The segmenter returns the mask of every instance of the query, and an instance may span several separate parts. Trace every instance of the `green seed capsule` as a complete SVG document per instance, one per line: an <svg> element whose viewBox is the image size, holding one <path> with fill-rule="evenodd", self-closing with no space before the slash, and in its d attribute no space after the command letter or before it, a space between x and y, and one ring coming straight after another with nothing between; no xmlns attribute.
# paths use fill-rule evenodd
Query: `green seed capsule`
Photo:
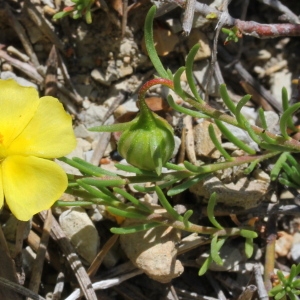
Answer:
<svg viewBox="0 0 300 300"><path fill-rule="evenodd" d="M144 170L154 171L160 176L164 164L170 159L174 149L175 144L174 141L173 128L167 123L168 122L151 111L144 102L141 102L140 113L131 124L131 126L123 132L118 143L118 151L128 162L134 166Z"/></svg>

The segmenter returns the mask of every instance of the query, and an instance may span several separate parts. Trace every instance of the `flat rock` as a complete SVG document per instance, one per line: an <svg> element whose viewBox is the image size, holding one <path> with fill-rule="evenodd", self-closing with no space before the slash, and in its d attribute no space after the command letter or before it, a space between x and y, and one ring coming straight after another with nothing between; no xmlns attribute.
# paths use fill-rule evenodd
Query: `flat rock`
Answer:
<svg viewBox="0 0 300 300"><path fill-rule="evenodd" d="M135 266L141 269L151 278L157 281L164 283L170 282L174 278L180 276L184 269L180 261L176 260L177 250L175 246L180 238L179 232L173 228L161 226L149 230L126 235L120 235L120 242L123 249L128 257ZM125 227L139 224L132 221L126 221L122 224Z"/></svg>

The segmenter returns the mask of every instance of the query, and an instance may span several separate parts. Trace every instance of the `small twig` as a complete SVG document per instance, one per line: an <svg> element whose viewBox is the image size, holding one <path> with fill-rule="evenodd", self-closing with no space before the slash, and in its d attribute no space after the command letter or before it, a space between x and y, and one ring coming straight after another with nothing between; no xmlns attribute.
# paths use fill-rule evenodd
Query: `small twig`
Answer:
<svg viewBox="0 0 300 300"><path fill-rule="evenodd" d="M44 300L46 299L42 297L33 292L26 288L16 283L10 281L2 277L0 277L0 285L9 289L19 294L29 297L34 300ZM4 298L7 299L15 299L13 300L22 299L20 298L15 296L12 298Z"/></svg>
<svg viewBox="0 0 300 300"><path fill-rule="evenodd" d="M264 275L264 284L268 292L272 288L271 277L274 273L275 261L275 245L277 237L277 215L273 215L269 217L266 228L267 234L266 247L265 254Z"/></svg>
<svg viewBox="0 0 300 300"><path fill-rule="evenodd" d="M220 32L222 28L225 21L222 17L224 15L221 15L221 17L218 22L215 31L215 35L213 41L213 47L212 51L210 67L205 91L205 99L206 103L208 101L209 93L209 87L211 83L211 80L213 76L215 70L215 66L217 59L217 46ZM225 11L227 11L228 7L228 0L226 0L225 2L224 0L223 9Z"/></svg>
<svg viewBox="0 0 300 300"><path fill-rule="evenodd" d="M111 133L109 132L103 132L102 134L101 132L99 139L97 143L90 161L91 164L98 166L101 159L102 158L107 147L111 138Z"/></svg>
<svg viewBox="0 0 300 300"><path fill-rule="evenodd" d="M218 21L223 13L224 23L225 26L232 27L236 26L241 32L243 34L251 36L258 38L273 38L283 36L300 36L300 24L262 24L252 21L243 21L232 17L226 12L222 12L205 4L196 1L195 7L195 11L205 16L209 14L214 14ZM184 0L165 0L165 2L171 3L175 3L184 9L186 1Z"/></svg>
<svg viewBox="0 0 300 300"><path fill-rule="evenodd" d="M299 24L300 22L299 17L292 12L289 8L284 5L278 0L257 0L264 4L269 6L282 13L285 15L286 19L292 23Z"/></svg>
<svg viewBox="0 0 300 300"><path fill-rule="evenodd" d="M126 30L127 23L128 9L128 0L123 0L122 17L122 37L124 37Z"/></svg>
<svg viewBox="0 0 300 300"><path fill-rule="evenodd" d="M50 209L47 212L47 216L44 224L42 238L41 236L40 243L36 257L35 262L32 269L30 282L29 283L29 289L36 293L38 293L40 285L44 262L47 249L52 223L52 213Z"/></svg>
<svg viewBox="0 0 300 300"><path fill-rule="evenodd" d="M182 22L183 34L187 37L190 33L192 27L194 16L195 6L196 0L187 0L186 3L186 4L183 17L183 24Z"/></svg>
<svg viewBox="0 0 300 300"><path fill-rule="evenodd" d="M91 283L90 279L87 274L82 264L73 247L68 239L63 232L57 221L53 218L51 231L50 235L57 242L65 256L70 266L74 272L81 289L86 299L93 300L97 300L97 297ZM42 211L39 215L44 222L46 218L46 212Z"/></svg>
<svg viewBox="0 0 300 300"><path fill-rule="evenodd" d="M7 54L4 50L0 50L0 58L2 58L12 65L14 67L18 69L29 77L34 80L40 84L42 84L44 80L42 76L38 73L34 67L29 64L13 58Z"/></svg>
<svg viewBox="0 0 300 300"><path fill-rule="evenodd" d="M64 285L64 280L65 278L64 273L60 272L57 277L56 285L55 286L52 296L52 300L59 300L61 299L61 295L63 291Z"/></svg>
<svg viewBox="0 0 300 300"><path fill-rule="evenodd" d="M116 278L110 278L112 279L103 280L95 283L94 282L92 286L94 290L105 289L110 288L116 285L118 285L124 281L141 274L143 273L143 271L139 269L135 269L135 270L131 272L120 276ZM77 299L82 295L79 289L76 289L72 294L65 299L66 300L75 300Z"/></svg>
<svg viewBox="0 0 300 300"><path fill-rule="evenodd" d="M256 283L257 287L257 289L258 295L260 300L267 300L269 299L267 291L264 285L264 284L261 272L261 268L259 264L255 264L253 269Z"/></svg>

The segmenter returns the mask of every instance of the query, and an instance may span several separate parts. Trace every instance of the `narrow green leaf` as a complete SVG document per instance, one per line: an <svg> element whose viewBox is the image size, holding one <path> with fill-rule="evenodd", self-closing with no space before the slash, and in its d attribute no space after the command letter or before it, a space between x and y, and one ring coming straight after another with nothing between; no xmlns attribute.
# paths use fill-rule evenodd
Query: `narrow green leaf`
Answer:
<svg viewBox="0 0 300 300"><path fill-rule="evenodd" d="M260 161L256 160L252 162L251 162L248 167L244 170L244 174L247 175L251 173L254 169L258 163Z"/></svg>
<svg viewBox="0 0 300 300"><path fill-rule="evenodd" d="M210 138L213 143L218 151L219 151L224 158L229 161L233 159L231 157L228 153L222 146L218 139L217 138L214 128L212 124L210 124L208 128Z"/></svg>
<svg viewBox="0 0 300 300"><path fill-rule="evenodd" d="M82 159L77 157L73 157L72 160L77 163L79 163L82 167L86 167L88 169L85 169L85 173L89 173L90 171L90 175L99 176L104 176L102 175L111 176L117 176L115 173L108 171L100 167L98 167L90 163L89 163Z"/></svg>
<svg viewBox="0 0 300 300"><path fill-rule="evenodd" d="M118 169L127 172L134 173L138 175L143 175L153 177L157 177L157 174L154 172L150 171L142 170L136 167L129 165L119 164L121 163L116 163L115 166Z"/></svg>
<svg viewBox="0 0 300 300"><path fill-rule="evenodd" d="M157 194L161 204L174 219L179 221L181 222L183 221L183 217L179 214L174 209L167 199L166 198L164 194L161 189L157 186L156 185L155 190Z"/></svg>
<svg viewBox="0 0 300 300"><path fill-rule="evenodd" d="M207 271L210 265L213 261L210 255L204 262L199 271L198 274L200 276L204 275Z"/></svg>
<svg viewBox="0 0 300 300"><path fill-rule="evenodd" d="M182 166L178 165L168 162L167 162L165 166L167 168L172 170L181 171L185 171L186 169Z"/></svg>
<svg viewBox="0 0 300 300"><path fill-rule="evenodd" d="M189 115L196 118L208 118L208 116L204 114L197 111L196 111L177 105L174 100L172 96L170 95L167 96L167 101L171 108L186 115Z"/></svg>
<svg viewBox="0 0 300 300"><path fill-rule="evenodd" d="M78 180L78 184L87 191L91 194L97 198L99 198L107 203L105 204L107 205L116 206L125 205L119 201L115 196L111 197L107 195L101 191L87 184L82 180Z"/></svg>
<svg viewBox="0 0 300 300"><path fill-rule="evenodd" d="M214 208L216 204L216 201L217 195L215 191L214 193L212 193L209 199L207 207L207 215L209 220L213 225L214 226L219 229L223 229L223 228L218 222L215 218L214 213Z"/></svg>
<svg viewBox="0 0 300 300"><path fill-rule="evenodd" d="M110 229L111 232L115 234L129 234L136 233L142 231L149 230L149 229L157 227L162 226L161 224L156 222L151 222L153 223L148 223L132 226L124 227L120 228L116 228L114 227Z"/></svg>
<svg viewBox="0 0 300 300"><path fill-rule="evenodd" d="M88 163L84 161L74 157L73 159L70 159L66 157L60 157L62 158L58 158L58 160L62 161L84 173L87 174L95 176L101 176L105 175L118 177L117 176L117 175L111 172L105 170L101 168L94 166L92 166Z"/></svg>
<svg viewBox="0 0 300 300"><path fill-rule="evenodd" d="M300 265L299 263L296 267L296 271L297 277L300 273Z"/></svg>
<svg viewBox="0 0 300 300"><path fill-rule="evenodd" d="M267 130L267 124L264 112L265 111L261 108L258 109L259 120L260 118L261 127L265 130Z"/></svg>
<svg viewBox="0 0 300 300"><path fill-rule="evenodd" d="M244 116L241 114L241 110L246 103L251 99L251 95L245 95L238 103L236 107L236 111L235 115L237 120L239 124L243 126L243 124L244 124L246 120Z"/></svg>
<svg viewBox="0 0 300 300"><path fill-rule="evenodd" d="M254 249L253 238L246 238L245 243L245 254L247 258L250 258L253 254Z"/></svg>
<svg viewBox="0 0 300 300"><path fill-rule="evenodd" d="M228 94L227 89L225 84L221 84L220 87L220 94L225 104L230 111L231 111L234 116L236 112L236 108L234 102L233 102Z"/></svg>
<svg viewBox="0 0 300 300"><path fill-rule="evenodd" d="M115 215L125 218L139 219L141 220L146 219L148 215L142 213L135 209L134 208L130 209L127 208L127 210L121 209L116 208L111 206L107 206L107 211L112 214Z"/></svg>
<svg viewBox="0 0 300 300"><path fill-rule="evenodd" d="M279 270L277 273L277 275L280 280L283 284L283 286L287 286L288 280L284 275L282 272L282 271Z"/></svg>
<svg viewBox="0 0 300 300"><path fill-rule="evenodd" d="M172 79L173 78L169 78L169 74L168 73L163 66L157 54L157 52L155 48L155 44L153 38L153 25L154 17L156 12L156 8L154 4L150 9L147 14L145 21L144 30L144 35L146 48L150 59L154 67L158 73L160 77L168 79Z"/></svg>
<svg viewBox="0 0 300 300"><path fill-rule="evenodd" d="M180 67L176 72L174 75L173 84L174 82L174 89L175 93L181 97L183 99L184 99L185 95L183 90L181 86L181 76L184 71L185 71L185 67Z"/></svg>
<svg viewBox="0 0 300 300"><path fill-rule="evenodd" d="M287 298L283 298L286 296L286 291L284 290L275 295L275 300L284 300Z"/></svg>
<svg viewBox="0 0 300 300"><path fill-rule="evenodd" d="M102 180L101 178L97 179L91 178L82 178L84 179L80 179L80 181L86 183L86 184L98 187L104 187L108 186L110 187L117 186L121 186L127 183L125 179L108 179Z"/></svg>
<svg viewBox="0 0 300 300"><path fill-rule="evenodd" d="M287 131L287 126L290 119L293 115L300 107L300 103L296 103L285 110L282 115L280 119L280 129L282 136L286 139L291 139L288 134Z"/></svg>
<svg viewBox="0 0 300 300"><path fill-rule="evenodd" d="M242 150L249 154L253 155L257 152L256 151L237 138L232 133L221 121L217 120L215 120L216 125L218 126L220 130L223 134L229 141L233 143Z"/></svg>
<svg viewBox="0 0 300 300"><path fill-rule="evenodd" d="M273 297L280 292L282 292L283 288L284 287L280 284L277 285L270 290L268 294L269 294L269 296Z"/></svg>
<svg viewBox="0 0 300 300"><path fill-rule="evenodd" d="M259 136L264 140L262 141L264 141L269 144L273 145L277 145L278 144L277 140L270 137L264 132L262 132L262 134L261 132Z"/></svg>
<svg viewBox="0 0 300 300"><path fill-rule="evenodd" d="M300 287L300 279L295 279L297 280L294 280L292 284L293 284L293 287L299 289Z"/></svg>
<svg viewBox="0 0 300 300"><path fill-rule="evenodd" d="M289 107L288 93L286 88L284 86L282 89L282 103L283 111L286 111ZM287 126L294 131L297 131L297 129L294 124L292 117L289 117L287 121Z"/></svg>
<svg viewBox="0 0 300 300"><path fill-rule="evenodd" d="M121 123L106 125L102 125L93 127L88 129L89 131L98 132L115 132L122 131L126 130L129 126L135 122L131 121L129 122Z"/></svg>
<svg viewBox="0 0 300 300"><path fill-rule="evenodd" d="M296 266L294 263L291 267L290 273L288 278L287 279L288 285L292 285L291 284L296 276Z"/></svg>
<svg viewBox="0 0 300 300"><path fill-rule="evenodd" d="M285 186L291 187L296 189L300 188L300 187L292 182L285 178L279 178L278 180L280 184L284 185Z"/></svg>
<svg viewBox="0 0 300 300"><path fill-rule="evenodd" d="M282 168L283 163L287 160L288 153L286 152L285 152L281 154L274 165L270 173L270 177L272 181L276 180Z"/></svg>
<svg viewBox="0 0 300 300"><path fill-rule="evenodd" d="M55 20L65 17L68 15L69 15L73 12L72 11L70 12L66 12L62 11L57 13L52 17L54 20Z"/></svg>
<svg viewBox="0 0 300 300"><path fill-rule="evenodd" d="M289 153L287 155L287 160L291 166L294 166L298 171L300 174L300 166L296 159Z"/></svg>
<svg viewBox="0 0 300 300"><path fill-rule="evenodd" d="M288 291L287 294L289 296L290 300L299 300L299 299L292 291Z"/></svg>
<svg viewBox="0 0 300 300"><path fill-rule="evenodd" d="M240 230L240 234L242 237L249 238L257 238L258 236L259 235L255 232L251 230L246 229L242 229Z"/></svg>
<svg viewBox="0 0 300 300"><path fill-rule="evenodd" d="M245 121L243 124L243 125L245 129L249 135L251 139L259 145L261 142L261 141L258 135L255 133L250 124L248 121Z"/></svg>
<svg viewBox="0 0 300 300"><path fill-rule="evenodd" d="M200 96L197 90L197 88L195 84L193 73L193 69L194 59L200 47L200 44L197 44L193 46L187 56L186 61L186 73L187 81L192 92L195 98L198 102L202 103L204 102L202 98Z"/></svg>
<svg viewBox="0 0 300 300"><path fill-rule="evenodd" d="M193 210L188 210L184 213L183 218L183 222L186 228L189 228L190 226L189 218L192 216L193 212Z"/></svg>
<svg viewBox="0 0 300 300"><path fill-rule="evenodd" d="M218 236L216 235L214 236L213 237L211 243L211 249L210 254L213 261L219 265L223 265L223 261L219 254L219 252L224 243L226 239L224 238L223 238L218 241Z"/></svg>
<svg viewBox="0 0 300 300"><path fill-rule="evenodd" d="M187 189L191 186L199 182L200 181L205 179L209 174L201 174L194 177L190 178L182 183L171 188L167 193L168 196L173 196L178 194L181 193Z"/></svg>
<svg viewBox="0 0 300 300"><path fill-rule="evenodd" d="M267 143L262 142L259 146L264 149L278 152L286 152L291 151L291 149L285 146L277 145L274 144L274 145Z"/></svg>
<svg viewBox="0 0 300 300"><path fill-rule="evenodd" d="M122 189L120 188L115 187L113 190L117 193L121 195L132 203L134 204L134 206L147 213L152 213L153 211L147 206L141 202L133 196Z"/></svg>

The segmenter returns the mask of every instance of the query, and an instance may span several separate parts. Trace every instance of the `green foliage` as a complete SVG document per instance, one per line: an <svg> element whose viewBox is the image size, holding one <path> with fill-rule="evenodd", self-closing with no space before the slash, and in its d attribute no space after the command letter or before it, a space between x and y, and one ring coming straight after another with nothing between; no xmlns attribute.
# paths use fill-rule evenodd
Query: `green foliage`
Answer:
<svg viewBox="0 0 300 300"><path fill-rule="evenodd" d="M193 211L188 209L182 216L173 207L169 197L182 193L193 185L199 183L215 172L245 164L250 164L245 173L249 175L261 161L279 156L271 173L271 180L278 179L283 185L300 188L300 166L290 152L300 153L300 143L289 136L290 130L296 130L291 118L300 106L299 102L289 107L286 89L282 94L284 111L280 119L280 127L281 135L276 135L268 131L266 119L262 110L258 110L262 128L250 124L242 113L242 109L250 99L251 95L245 95L237 105L230 99L225 84L220 85L220 94L231 115L219 111L205 103L199 94L193 76L193 62L200 45L195 45L187 56L186 63L173 74L164 68L155 49L152 25L156 9L152 7L147 15L145 25L145 43L151 61L160 77L150 80L141 88L138 96L141 106L141 111L136 120L125 124L104 125L92 128L93 131L126 131L126 138L120 142L121 153L132 165L115 164L115 167L131 175L118 175L95 166L77 158L70 159L64 158L60 159L81 171L82 176L70 176L68 192L87 200L87 202L105 205L107 209L111 214L125 219L129 218L138 220L138 224L119 228L111 228L112 232L118 234L127 234L149 229L160 226L172 226L177 229L211 236L211 245L210 254L199 271L199 275L203 275L207 270L212 262L219 264L223 263L220 251L226 240L234 236L240 236L245 238L245 252L248 258L252 256L254 247L253 240L259 235L250 227L241 227L225 228L217 220L214 215L214 209L219 195L213 193L209 200L207 208L207 215L212 227L201 226L191 222ZM213 125L209 126L209 135L215 146L223 156L225 161L199 165L186 161L181 166L168 162L173 148L173 134L170 125L154 116L152 131L163 130L169 133L157 143L164 146L157 156L154 150L149 147L156 139L147 133L147 142L143 142L144 138L137 138L136 134L138 130L146 130L149 122L144 118L142 123L138 121L144 111L152 115L144 100L147 91L153 86L159 84L163 85L171 89L191 107L187 108L177 105L169 94L167 100L171 107L180 113L198 118L208 118L212 119L226 138L247 154L239 157L232 157L223 147L216 137ZM136 190L143 193L155 192L165 213L158 213L148 204L141 202L123 188L129 184L133 185ZM236 137L225 125L227 123L244 130L260 149L259 154L247 144ZM184 91L181 85L180 78L185 71L190 92ZM226 32L233 41L240 34L234 28ZM290 287L294 284L293 288L298 287L297 280L287 281ZM127 155L129 150L135 153L131 160ZM140 184L149 182L154 185L146 187ZM169 150L166 156L164 152L169 144ZM126 199L125 204L120 200L120 196ZM122 147L129 141L126 151ZM276 295L283 295L282 288ZM148 159L153 159L150 166ZM289 294L286 288L285 293Z"/></svg>
<svg viewBox="0 0 300 300"><path fill-rule="evenodd" d="M279 270L277 273L278 278L280 282L269 291L269 296L274 298L276 300L286 299L286 297L287 297L292 300L296 300L298 299L297 295L300 295L300 279L297 279L297 277L300 273L300 264L296 265L292 265L290 273L288 277L285 277L283 273Z"/></svg>
<svg viewBox="0 0 300 300"><path fill-rule="evenodd" d="M225 45L230 42L232 41L236 43L242 36L242 35L238 28L236 27L234 27L230 29L224 28L222 28L222 32L227 35L226 39L224 43Z"/></svg>
<svg viewBox="0 0 300 300"><path fill-rule="evenodd" d="M70 0L75 4L72 6L68 6L63 9L63 11L56 13L53 17L53 19L59 19L65 17L69 15L76 19L80 18L80 17L84 16L86 21L88 24L92 23L91 8L95 1L96 0Z"/></svg>

